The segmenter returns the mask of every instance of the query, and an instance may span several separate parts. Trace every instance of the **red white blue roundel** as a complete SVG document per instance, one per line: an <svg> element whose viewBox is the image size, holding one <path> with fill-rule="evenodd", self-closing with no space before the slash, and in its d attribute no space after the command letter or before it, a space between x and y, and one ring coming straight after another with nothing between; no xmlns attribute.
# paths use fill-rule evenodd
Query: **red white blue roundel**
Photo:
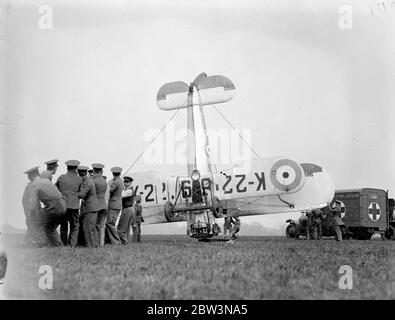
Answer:
<svg viewBox="0 0 395 320"><path fill-rule="evenodd" d="M380 219L381 213L381 209L378 203L376 202L372 202L369 204L368 211L368 215L370 219L370 220L374 221L378 221Z"/></svg>
<svg viewBox="0 0 395 320"><path fill-rule="evenodd" d="M292 160L286 159L281 159L274 164L271 169L270 179L273 185L278 189L284 191L290 191L296 188L300 183L302 179L302 171L298 164Z"/></svg>

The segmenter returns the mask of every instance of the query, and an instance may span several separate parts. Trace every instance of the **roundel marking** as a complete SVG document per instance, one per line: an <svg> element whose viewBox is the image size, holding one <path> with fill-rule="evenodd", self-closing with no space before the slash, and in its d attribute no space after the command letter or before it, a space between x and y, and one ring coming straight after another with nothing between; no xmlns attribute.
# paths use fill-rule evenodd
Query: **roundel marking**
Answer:
<svg viewBox="0 0 395 320"><path fill-rule="evenodd" d="M370 219L370 220L374 221L378 221L380 219L381 213L381 209L378 203L376 202L372 202L369 204L368 211L368 215Z"/></svg>
<svg viewBox="0 0 395 320"><path fill-rule="evenodd" d="M302 179L302 171L298 164L292 160L286 159L282 159L273 164L271 171L270 178L273 185L278 189L284 191L290 191L296 188L300 183Z"/></svg>

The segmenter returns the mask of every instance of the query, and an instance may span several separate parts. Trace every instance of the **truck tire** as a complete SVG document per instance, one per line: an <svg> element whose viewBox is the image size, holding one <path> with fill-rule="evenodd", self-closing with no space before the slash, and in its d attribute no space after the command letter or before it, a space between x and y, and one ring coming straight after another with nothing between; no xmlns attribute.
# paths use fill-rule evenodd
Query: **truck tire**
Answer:
<svg viewBox="0 0 395 320"><path fill-rule="evenodd" d="M286 229L286 234L287 238L292 239L298 239L299 235L297 233L297 228L295 224L289 224Z"/></svg>
<svg viewBox="0 0 395 320"><path fill-rule="evenodd" d="M383 240L395 240L395 228L393 226L389 226L389 228L385 231L384 235Z"/></svg>

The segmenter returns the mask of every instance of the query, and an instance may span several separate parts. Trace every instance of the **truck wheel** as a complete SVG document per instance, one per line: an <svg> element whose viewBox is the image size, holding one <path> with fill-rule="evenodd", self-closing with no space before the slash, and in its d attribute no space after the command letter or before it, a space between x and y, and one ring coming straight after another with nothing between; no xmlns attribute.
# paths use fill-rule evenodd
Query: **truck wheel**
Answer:
<svg viewBox="0 0 395 320"><path fill-rule="evenodd" d="M382 235L383 240L395 240L395 228L393 226L389 226L389 227L385 232L383 236Z"/></svg>
<svg viewBox="0 0 395 320"><path fill-rule="evenodd" d="M287 238L293 239L297 239L299 235L297 234L297 230L296 225L292 224L289 224L286 229L286 234Z"/></svg>

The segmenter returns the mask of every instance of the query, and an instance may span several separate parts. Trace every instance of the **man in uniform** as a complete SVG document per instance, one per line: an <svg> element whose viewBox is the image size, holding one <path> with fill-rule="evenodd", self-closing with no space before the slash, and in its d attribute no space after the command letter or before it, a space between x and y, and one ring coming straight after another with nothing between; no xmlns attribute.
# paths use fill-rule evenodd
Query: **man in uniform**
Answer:
<svg viewBox="0 0 395 320"><path fill-rule="evenodd" d="M43 229L45 235L50 246L61 246L62 243L56 230L66 214L67 206L66 202L59 190L51 182L52 176L52 172L48 171L45 171L40 174L40 177L36 178L32 183L35 191L34 195L44 204L44 208L40 209L39 213L38 222Z"/></svg>
<svg viewBox="0 0 395 320"><path fill-rule="evenodd" d="M117 231L122 244L128 244L129 239L130 227L132 219L132 213L135 195L134 190L132 186L133 178L129 175L124 175L123 180L124 178L124 189L122 192L122 212L118 224Z"/></svg>
<svg viewBox="0 0 395 320"><path fill-rule="evenodd" d="M79 213L80 201L77 194L80 190L82 181L81 177L77 173L77 168L80 163L78 160L71 160L64 162L67 166L67 173L60 176L56 182L56 186L66 199L67 206L67 210L65 218L61 223L60 228L61 240L64 245L68 245L75 247L77 244L79 229ZM70 224L70 231L68 236L68 230Z"/></svg>
<svg viewBox="0 0 395 320"><path fill-rule="evenodd" d="M335 234L335 239L338 241L342 241L342 237L341 226L345 225L341 218L341 206L339 202L337 201L335 201L334 205L332 208L329 206L330 211L333 215L333 227Z"/></svg>
<svg viewBox="0 0 395 320"><path fill-rule="evenodd" d="M108 218L106 224L106 235L107 241L111 244L120 244L121 242L115 225L119 215L120 211L122 208L122 191L124 188L124 186L120 176L121 174L122 168L118 167L112 167L111 170L113 174L113 178L109 186L108 214Z"/></svg>
<svg viewBox="0 0 395 320"><path fill-rule="evenodd" d="M46 161L45 164L47 165L47 169L45 170L50 171L53 173L54 176L56 173L58 165L58 161L59 161L58 159L54 159L52 160Z"/></svg>
<svg viewBox="0 0 395 320"><path fill-rule="evenodd" d="M225 217L224 220L224 237L227 237L229 231L229 234L232 226L231 223L231 218L229 217Z"/></svg>
<svg viewBox="0 0 395 320"><path fill-rule="evenodd" d="M240 227L241 223L239 217L237 216L233 217L230 217L231 221L231 224L233 224L233 226L230 232L231 239L229 240L232 242L239 236L235 235L240 231Z"/></svg>
<svg viewBox="0 0 395 320"><path fill-rule="evenodd" d="M312 210L313 228L313 238L317 240L321 240L322 238L322 221L323 215L321 210L319 209L314 209Z"/></svg>
<svg viewBox="0 0 395 320"><path fill-rule="evenodd" d="M24 245L34 244L40 245L40 234L37 223L37 216L41 208L38 197L34 195L34 187L32 183L35 179L39 177L39 173L38 166L37 166L25 171L25 175L26 173L29 181L25 188L22 198L22 203L24 210L26 220L27 230L24 238L22 242Z"/></svg>
<svg viewBox="0 0 395 320"><path fill-rule="evenodd" d="M100 247L104 246L105 232L105 226L107 215L107 204L105 199L105 195L107 190L107 184L106 180L103 176L103 171L104 165L100 163L92 163L93 173L93 180L95 185L98 204L98 211L97 215L96 228Z"/></svg>
<svg viewBox="0 0 395 320"><path fill-rule="evenodd" d="M313 228L313 216L312 209L307 209L306 212L307 223L306 226L306 235L308 240L312 240L314 239Z"/></svg>
<svg viewBox="0 0 395 320"><path fill-rule="evenodd" d="M98 207L98 201L97 201L95 184L92 179L88 175L88 166L78 166L78 173L82 179L81 189L77 196L82 199L81 208L81 213L83 224L82 226L85 243L87 247L97 247L99 244L97 232L96 227Z"/></svg>
<svg viewBox="0 0 395 320"><path fill-rule="evenodd" d="M144 220L142 216L142 212L141 197L140 195L136 195L135 199L135 203L133 206L131 224L132 222L133 236L133 242L141 242L141 223L145 221Z"/></svg>
<svg viewBox="0 0 395 320"><path fill-rule="evenodd" d="M308 219L305 212L302 212L301 216L299 217L298 221L301 227L301 228L305 228L307 231L307 223Z"/></svg>

